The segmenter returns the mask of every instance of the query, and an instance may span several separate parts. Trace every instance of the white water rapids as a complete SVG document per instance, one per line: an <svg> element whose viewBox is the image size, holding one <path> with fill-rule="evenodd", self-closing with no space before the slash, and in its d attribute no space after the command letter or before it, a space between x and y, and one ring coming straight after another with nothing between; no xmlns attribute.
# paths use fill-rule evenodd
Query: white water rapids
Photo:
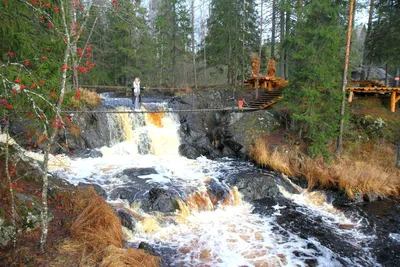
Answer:
<svg viewBox="0 0 400 267"><path fill-rule="evenodd" d="M288 207L277 204L273 207L274 212L267 215L253 213L253 206L249 203L239 201L229 205L220 205L211 210L201 211L191 210L183 216L178 210L169 220L159 213L147 214L125 200L112 200L113 205L117 202L146 218L137 223L134 232L124 231L134 244L145 240L163 255L165 266L300 266L316 265L321 266L364 265L378 265L371 256L368 247L361 247L375 236L366 236L359 230L364 221L352 218L336 209L325 200L323 193L308 193L304 191L298 194L292 194L281 188L284 197L298 206L297 211L311 217L318 216L339 238L348 239L339 242L350 242L355 246L360 246L364 256L352 258L345 258L335 254L331 249L323 245L315 238L302 236L281 226L276 222ZM111 138L115 144L111 147L100 148L103 156L98 158L71 158L61 155L53 161L52 172L74 184L81 182L100 185L108 192L126 186L129 182L128 177L119 175L123 170L131 168L153 168L158 173L139 176L146 183L165 188L175 186L197 188L198 192L206 191L205 180L209 178L221 179L228 174L239 173L244 170L255 168L250 164L227 159L216 161L201 157L195 160L188 159L179 155L179 121L177 115L170 114L163 116L147 114L111 114L109 126L113 129Z"/></svg>

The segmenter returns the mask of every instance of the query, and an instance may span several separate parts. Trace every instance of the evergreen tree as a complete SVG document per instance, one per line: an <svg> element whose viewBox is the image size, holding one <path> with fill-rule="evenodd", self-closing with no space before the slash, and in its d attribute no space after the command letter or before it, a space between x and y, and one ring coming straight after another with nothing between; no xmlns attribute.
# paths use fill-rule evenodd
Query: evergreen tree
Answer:
<svg viewBox="0 0 400 267"><path fill-rule="evenodd" d="M285 91L285 98L292 112L293 121L298 123L296 127L300 138L306 138L310 143L309 153L314 156L322 155L328 158L327 146L332 139L338 135L339 114L341 99L341 93L340 89L343 60L344 56L345 19L346 5L342 1L314 0L306 3L302 10L302 20L298 21L289 40L292 51L292 66L293 72L290 85Z"/></svg>
<svg viewBox="0 0 400 267"><path fill-rule="evenodd" d="M154 67L155 57L154 48L155 44L154 39L151 34L151 30L145 18L147 13L145 9L140 6L140 1L122 0L118 2L118 10L111 8L105 11L105 16L97 16L99 19L95 26L95 34L92 38L91 44L93 44L93 57L95 58L97 67L90 73L82 78L88 83L102 84L123 85L129 86L135 77L140 77L144 81L150 81L154 78L155 65ZM101 9L92 11L99 13ZM94 15L91 23L94 22ZM88 30L85 34L89 34Z"/></svg>
<svg viewBox="0 0 400 267"><path fill-rule="evenodd" d="M157 42L157 51L158 75L160 84L170 85L174 86L178 84L178 79L185 70L185 62L190 62L190 58L187 56L190 45L190 40L189 36L191 32L189 14L189 10L185 5L185 1L181 0L169 0L167 1L163 1L158 5L155 23L155 27Z"/></svg>
<svg viewBox="0 0 400 267"><path fill-rule="evenodd" d="M208 26L209 30L206 38L207 60L207 64L222 69L226 67L228 71L227 78L229 84L236 84L242 75L242 69L241 67L242 57L245 57L245 61L249 63L251 53L256 53L260 40L260 35L258 31L257 14L256 10L257 6L254 0L236 0L232 1L226 0L211 0L210 16L208 20ZM246 49L243 54L243 47Z"/></svg>
<svg viewBox="0 0 400 267"><path fill-rule="evenodd" d="M372 26L368 37L366 50L368 59L376 63L387 63L391 65L399 65L400 63L400 21L400 2L396 0L375 0L375 15L372 22Z"/></svg>

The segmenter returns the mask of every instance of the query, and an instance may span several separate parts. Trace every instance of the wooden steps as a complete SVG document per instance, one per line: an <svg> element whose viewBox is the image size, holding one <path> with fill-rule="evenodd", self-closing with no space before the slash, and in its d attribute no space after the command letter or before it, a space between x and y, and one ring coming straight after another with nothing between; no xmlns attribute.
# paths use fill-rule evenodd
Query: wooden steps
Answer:
<svg viewBox="0 0 400 267"><path fill-rule="evenodd" d="M276 103L277 100L282 98L282 89L277 89L279 90L270 91L272 92L264 91L260 92L258 99L256 99L252 100L247 103L249 108L262 109L264 109Z"/></svg>

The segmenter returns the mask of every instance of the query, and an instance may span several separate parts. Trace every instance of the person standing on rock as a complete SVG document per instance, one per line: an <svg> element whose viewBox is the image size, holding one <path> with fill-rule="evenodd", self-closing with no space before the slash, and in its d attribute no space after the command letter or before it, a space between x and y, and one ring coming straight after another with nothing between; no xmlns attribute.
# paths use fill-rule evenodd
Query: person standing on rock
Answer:
<svg viewBox="0 0 400 267"><path fill-rule="evenodd" d="M139 110L140 108L140 78L136 77L133 83L132 98L132 102L134 106L135 110Z"/></svg>

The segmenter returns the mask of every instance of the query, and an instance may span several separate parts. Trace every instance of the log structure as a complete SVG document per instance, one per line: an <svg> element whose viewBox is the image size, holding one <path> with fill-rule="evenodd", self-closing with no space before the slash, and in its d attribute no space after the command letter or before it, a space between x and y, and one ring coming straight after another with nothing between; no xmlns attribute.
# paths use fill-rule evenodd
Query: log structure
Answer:
<svg viewBox="0 0 400 267"><path fill-rule="evenodd" d="M357 86L350 86L346 87L346 90L350 92L349 96L348 101L350 104L354 99L355 92L356 93L369 93L390 94L391 96L391 111L394 112L396 111L396 105L397 103L400 99L400 87L385 87L382 83L378 81L358 80L354 80L350 82L350 83Z"/></svg>

